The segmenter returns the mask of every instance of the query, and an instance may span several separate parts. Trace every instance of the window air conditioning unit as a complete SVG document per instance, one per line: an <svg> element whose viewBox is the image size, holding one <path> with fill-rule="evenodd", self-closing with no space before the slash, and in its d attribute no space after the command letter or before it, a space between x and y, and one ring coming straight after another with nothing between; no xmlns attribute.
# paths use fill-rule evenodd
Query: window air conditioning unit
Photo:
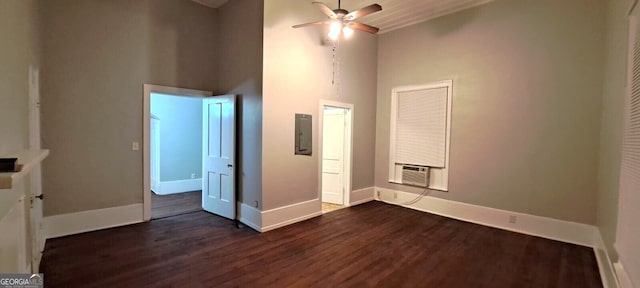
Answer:
<svg viewBox="0 0 640 288"><path fill-rule="evenodd" d="M428 187L429 179L429 169L428 167L408 165L402 165L402 184L404 184L421 187Z"/></svg>

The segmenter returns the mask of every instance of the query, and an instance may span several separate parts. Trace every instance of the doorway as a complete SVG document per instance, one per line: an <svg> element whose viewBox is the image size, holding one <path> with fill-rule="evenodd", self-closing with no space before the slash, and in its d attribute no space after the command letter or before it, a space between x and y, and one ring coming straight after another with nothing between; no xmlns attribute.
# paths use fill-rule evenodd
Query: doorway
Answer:
<svg viewBox="0 0 640 288"><path fill-rule="evenodd" d="M155 219L178 215L202 210L201 204L202 184L202 101L202 97L193 97L185 95L151 92L150 98L150 165L151 199L151 218Z"/></svg>
<svg viewBox="0 0 640 288"><path fill-rule="evenodd" d="M322 101L320 106L321 124L321 135L320 140L321 144L320 177L320 192L322 203L322 209L323 213L328 213L349 206L349 198L351 191L352 147L352 126L353 105L351 104L329 101Z"/></svg>
<svg viewBox="0 0 640 288"><path fill-rule="evenodd" d="M143 218L146 222L151 219L189 212L185 210L204 210L231 219L235 219L235 95L212 96L213 92L145 84L143 96ZM152 100L163 98L168 101L161 108L152 107ZM177 108L184 105L189 106L189 110L178 113ZM154 215L152 207L163 210L161 216ZM189 122L175 122L176 118L190 118ZM178 117L180 113L187 114Z"/></svg>

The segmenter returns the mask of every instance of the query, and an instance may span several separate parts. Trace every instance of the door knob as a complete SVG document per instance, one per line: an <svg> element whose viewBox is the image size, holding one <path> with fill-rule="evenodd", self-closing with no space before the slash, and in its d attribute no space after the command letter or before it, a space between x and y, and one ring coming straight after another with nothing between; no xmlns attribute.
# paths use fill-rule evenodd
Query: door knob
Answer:
<svg viewBox="0 0 640 288"><path fill-rule="evenodd" d="M228 164L227 167L230 168L234 166L232 164Z"/></svg>
<svg viewBox="0 0 640 288"><path fill-rule="evenodd" d="M44 196L45 195L41 194L37 196L34 197L39 199L42 200L43 200Z"/></svg>

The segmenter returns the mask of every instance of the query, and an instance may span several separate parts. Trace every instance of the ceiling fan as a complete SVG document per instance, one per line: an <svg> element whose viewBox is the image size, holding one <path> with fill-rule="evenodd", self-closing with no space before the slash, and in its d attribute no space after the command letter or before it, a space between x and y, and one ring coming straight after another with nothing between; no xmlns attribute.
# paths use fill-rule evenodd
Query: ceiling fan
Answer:
<svg viewBox="0 0 640 288"><path fill-rule="evenodd" d="M355 21L356 19L382 10L381 6L377 4L373 4L352 12L346 10L341 8L341 1L338 0L338 8L331 10L328 6L321 2L311 2L315 5L326 15L330 18L329 20L306 23L292 26L294 28L322 25L330 25L330 31L328 35L332 40L337 40L340 34L343 33L345 37L349 37L353 34L354 30L359 30L373 34L378 32L379 28L375 27Z"/></svg>

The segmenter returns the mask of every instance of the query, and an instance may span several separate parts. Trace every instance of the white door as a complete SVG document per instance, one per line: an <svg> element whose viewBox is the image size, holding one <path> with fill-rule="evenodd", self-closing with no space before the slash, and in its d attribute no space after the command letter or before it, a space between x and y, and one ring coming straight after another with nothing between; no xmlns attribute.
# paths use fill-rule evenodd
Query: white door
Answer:
<svg viewBox="0 0 640 288"><path fill-rule="evenodd" d="M326 107L323 111L323 132L322 155L322 201L325 202L343 205L344 185L344 172L345 128L345 109Z"/></svg>
<svg viewBox="0 0 640 288"><path fill-rule="evenodd" d="M203 99L203 177L202 206L204 210L231 219L235 219L236 200L235 199L235 175L234 171L235 157L235 95L225 95L208 98Z"/></svg>

